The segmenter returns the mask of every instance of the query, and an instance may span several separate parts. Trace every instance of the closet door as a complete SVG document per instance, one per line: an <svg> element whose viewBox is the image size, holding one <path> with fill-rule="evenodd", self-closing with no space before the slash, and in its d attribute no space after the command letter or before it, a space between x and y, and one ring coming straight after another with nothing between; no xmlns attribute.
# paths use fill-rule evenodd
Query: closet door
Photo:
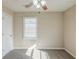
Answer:
<svg viewBox="0 0 79 59"><path fill-rule="evenodd" d="M4 12L2 14L2 55L4 56L5 55L13 49L13 22L12 24L13 20L13 17L10 15Z"/></svg>

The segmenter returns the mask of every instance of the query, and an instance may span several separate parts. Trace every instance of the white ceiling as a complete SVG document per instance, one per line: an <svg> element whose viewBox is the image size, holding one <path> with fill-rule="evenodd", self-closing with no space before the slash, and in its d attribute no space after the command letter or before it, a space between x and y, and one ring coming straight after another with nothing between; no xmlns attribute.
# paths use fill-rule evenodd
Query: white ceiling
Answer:
<svg viewBox="0 0 79 59"><path fill-rule="evenodd" d="M26 9L24 5L28 4L28 3L33 1L31 0L2 0L3 6L5 6L10 9L16 12L22 12L35 11L40 11L38 10L43 11L44 11L42 8L38 9L33 6L28 8L27 7ZM48 10L47 11L60 12L64 11L73 6L74 4L75 6L75 0L46 0L48 8Z"/></svg>

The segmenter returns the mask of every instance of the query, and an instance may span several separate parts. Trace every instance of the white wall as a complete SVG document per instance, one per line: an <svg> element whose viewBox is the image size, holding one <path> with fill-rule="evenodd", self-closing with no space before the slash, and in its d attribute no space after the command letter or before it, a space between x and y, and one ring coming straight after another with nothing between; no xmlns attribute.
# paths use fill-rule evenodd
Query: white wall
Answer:
<svg viewBox="0 0 79 59"><path fill-rule="evenodd" d="M63 48L63 43L64 45L63 40L63 13L59 12L53 13L54 12L49 12L43 13L45 12L38 14L39 13L28 12L26 13L15 13L14 18L14 37L15 35L14 43L14 47L19 49L20 47L20 49L25 48L29 48L30 47L37 42L38 44L39 42L38 48ZM30 17L37 17L38 21L38 35L39 33L37 41L33 40L23 40L22 35L22 26L23 28L22 24L23 16Z"/></svg>
<svg viewBox="0 0 79 59"><path fill-rule="evenodd" d="M65 48L68 52L74 56L76 56L76 9L75 11L76 7L74 5L73 7L67 10L64 14L64 44Z"/></svg>

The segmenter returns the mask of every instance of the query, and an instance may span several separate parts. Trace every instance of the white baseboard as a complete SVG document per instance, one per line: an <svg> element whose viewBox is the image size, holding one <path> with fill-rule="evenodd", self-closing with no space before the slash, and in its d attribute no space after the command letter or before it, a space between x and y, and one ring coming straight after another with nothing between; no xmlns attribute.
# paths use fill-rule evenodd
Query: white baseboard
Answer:
<svg viewBox="0 0 79 59"><path fill-rule="evenodd" d="M62 50L60 49L64 50L64 48L36 48L39 49L53 49ZM17 49L29 49L27 48L14 48Z"/></svg>
<svg viewBox="0 0 79 59"><path fill-rule="evenodd" d="M64 50L74 57L75 58L77 57L73 55L70 51L65 48L64 49Z"/></svg>
<svg viewBox="0 0 79 59"><path fill-rule="evenodd" d="M64 50L64 48L37 48L40 49L53 49L62 50L60 49Z"/></svg>

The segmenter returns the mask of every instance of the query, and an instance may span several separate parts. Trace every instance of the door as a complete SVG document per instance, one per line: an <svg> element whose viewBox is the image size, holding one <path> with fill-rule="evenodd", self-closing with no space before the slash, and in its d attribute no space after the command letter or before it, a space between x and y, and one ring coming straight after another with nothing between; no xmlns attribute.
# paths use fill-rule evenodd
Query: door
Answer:
<svg viewBox="0 0 79 59"><path fill-rule="evenodd" d="M5 55L13 49L13 22L12 24L13 20L13 17L10 15L4 12L2 14L2 56L4 56Z"/></svg>

